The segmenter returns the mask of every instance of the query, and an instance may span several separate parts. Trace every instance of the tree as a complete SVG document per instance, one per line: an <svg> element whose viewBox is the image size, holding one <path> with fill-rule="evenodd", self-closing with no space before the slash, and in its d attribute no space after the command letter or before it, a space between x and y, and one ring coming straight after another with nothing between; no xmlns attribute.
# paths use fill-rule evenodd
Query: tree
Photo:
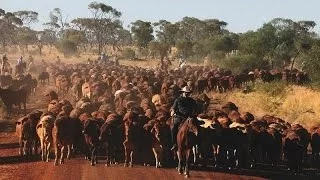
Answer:
<svg viewBox="0 0 320 180"><path fill-rule="evenodd" d="M302 56L301 65L302 70L306 72L312 77L313 81L320 81L320 70L319 72L320 66L320 41L318 40L316 40L316 41L309 51Z"/></svg>
<svg viewBox="0 0 320 180"><path fill-rule="evenodd" d="M115 40L117 36L115 35L118 30L122 28L122 24L119 20L119 17L120 19L122 13L111 6L109 6L103 3L93 2L89 4L89 9L92 10L93 18L86 22L90 24L89 27L92 28L92 31L95 37L96 41L98 45L98 49L99 55L102 51L102 50L106 44L114 44Z"/></svg>
<svg viewBox="0 0 320 180"><path fill-rule="evenodd" d="M14 36L17 28L23 25L23 23L21 19L17 18L14 14L10 12L6 12L2 9L0 9L0 39L3 51L5 51L6 47L11 41L11 44L14 40Z"/></svg>
<svg viewBox="0 0 320 180"><path fill-rule="evenodd" d="M166 57L168 55L169 47L170 47L169 44L162 42L156 41L152 41L148 44L148 48L153 55L160 57L161 62L163 61L164 57Z"/></svg>
<svg viewBox="0 0 320 180"><path fill-rule="evenodd" d="M28 45L36 43L37 39L36 32L26 27L22 27L24 28L19 28L15 37L16 42L17 42L21 49L24 54L24 50L28 51Z"/></svg>
<svg viewBox="0 0 320 180"><path fill-rule="evenodd" d="M163 42L169 44L170 46L169 50L171 50L171 47L174 47L176 44L177 38L177 34L179 30L179 24L175 23L176 24L173 24L165 20L160 20L159 22L153 23L154 27L156 28L155 32L156 32L157 39L161 42Z"/></svg>
<svg viewBox="0 0 320 180"><path fill-rule="evenodd" d="M133 37L136 43L139 48L146 48L148 44L148 43L154 39L154 36L152 35L153 31L153 27L151 26L151 22L146 22L139 20L138 20L130 24L132 24L131 30L133 34Z"/></svg>
<svg viewBox="0 0 320 180"><path fill-rule="evenodd" d="M16 17L20 18L24 25L26 25L28 28L30 25L30 24L38 22L38 13L34 11L28 11L24 10L22 11L18 11L13 13Z"/></svg>
<svg viewBox="0 0 320 180"><path fill-rule="evenodd" d="M193 43L191 41L183 40L179 40L178 42L177 40L177 44L176 46L178 50L178 53L184 57L186 57L186 58L192 55L193 53Z"/></svg>
<svg viewBox="0 0 320 180"><path fill-rule="evenodd" d="M77 52L77 48L76 44L72 41L68 39L62 39L57 42L56 47L60 52L64 54L64 56L68 56L73 55Z"/></svg>
<svg viewBox="0 0 320 180"><path fill-rule="evenodd" d="M86 37L84 32L82 31L72 29L69 29L65 30L63 37L66 39L67 39L75 43L76 46L79 47L84 46L88 41Z"/></svg>
<svg viewBox="0 0 320 180"><path fill-rule="evenodd" d="M64 16L60 8L54 8L53 11L51 11L49 15L50 21L46 23L43 24L47 26L52 30L54 31L58 31L57 32L58 37L63 35L65 28L69 27L69 23L67 21L67 17Z"/></svg>

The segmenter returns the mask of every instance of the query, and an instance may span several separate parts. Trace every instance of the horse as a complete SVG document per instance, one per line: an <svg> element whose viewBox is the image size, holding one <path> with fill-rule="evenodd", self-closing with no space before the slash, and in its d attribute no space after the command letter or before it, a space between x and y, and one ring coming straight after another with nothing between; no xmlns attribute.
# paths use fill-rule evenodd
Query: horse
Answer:
<svg viewBox="0 0 320 180"><path fill-rule="evenodd" d="M15 67L15 75L19 74L23 74L26 68L26 62L22 62L21 64L17 64Z"/></svg>
<svg viewBox="0 0 320 180"><path fill-rule="evenodd" d="M178 170L179 174L182 174L182 163L183 159L185 161L184 172L185 177L188 178L189 176L189 162L190 152L192 149L196 144L196 139L198 134L198 130L196 122L197 121L192 118L188 117L180 126L177 136L177 144L178 150L177 149L178 162Z"/></svg>
<svg viewBox="0 0 320 180"><path fill-rule="evenodd" d="M5 74L7 71L8 74L12 74L12 69L9 63L4 63L6 64L1 64L1 74Z"/></svg>

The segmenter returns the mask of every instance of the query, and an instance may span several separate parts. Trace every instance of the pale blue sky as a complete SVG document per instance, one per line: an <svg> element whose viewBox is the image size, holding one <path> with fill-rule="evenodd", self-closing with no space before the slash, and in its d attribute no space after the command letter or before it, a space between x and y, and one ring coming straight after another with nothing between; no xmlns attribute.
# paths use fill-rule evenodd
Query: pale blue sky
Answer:
<svg viewBox="0 0 320 180"><path fill-rule="evenodd" d="M227 29L233 32L245 32L249 30L255 30L260 27L265 23L276 17L289 18L296 21L301 20L313 20L318 24L315 30L319 34L320 19L320 0L234 0L101 0L100 2L110 5L123 13L121 19L126 25L138 19L146 21L150 21L154 22L163 19L173 22L179 21L186 16L202 19L214 18L228 22ZM36 29L43 28L41 24L48 21L49 12L58 6L66 16L67 14L69 20L79 17L90 17L91 15L88 5L93 0L0 0L0 8L7 11L32 10L39 13L40 22Z"/></svg>

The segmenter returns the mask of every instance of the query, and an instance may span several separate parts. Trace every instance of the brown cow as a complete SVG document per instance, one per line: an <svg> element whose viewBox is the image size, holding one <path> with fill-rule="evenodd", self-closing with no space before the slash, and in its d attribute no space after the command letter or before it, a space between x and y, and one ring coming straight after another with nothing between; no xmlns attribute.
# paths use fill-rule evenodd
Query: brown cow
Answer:
<svg viewBox="0 0 320 180"><path fill-rule="evenodd" d="M49 159L50 149L53 141L52 136L52 129L54 125L54 117L51 115L46 115L41 118L37 125L37 133L40 140L41 149L42 153L41 157L43 161L49 162Z"/></svg>
<svg viewBox="0 0 320 180"><path fill-rule="evenodd" d="M28 116L25 116L21 118L16 122L16 135L18 136L19 140L20 149L19 150L19 154L22 156L27 156L31 155L31 148L32 150L31 144L33 139L32 137L33 131L32 133L31 122Z"/></svg>
<svg viewBox="0 0 320 180"><path fill-rule="evenodd" d="M67 159L70 159L71 149L71 147L74 142L75 137L76 133L77 132L75 128L76 126L76 120L72 119L67 116L59 116L55 119L53 130L52 128L53 143L55 151L55 160L54 165L58 166L58 158L60 158L60 164L64 164L65 148L67 147L68 152L67 155Z"/></svg>

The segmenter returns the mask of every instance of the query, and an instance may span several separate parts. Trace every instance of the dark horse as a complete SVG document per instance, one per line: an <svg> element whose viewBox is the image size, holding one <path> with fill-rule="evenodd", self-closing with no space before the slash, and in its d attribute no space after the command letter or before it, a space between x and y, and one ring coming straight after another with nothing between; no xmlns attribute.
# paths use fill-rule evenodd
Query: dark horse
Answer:
<svg viewBox="0 0 320 180"><path fill-rule="evenodd" d="M15 75L19 74L23 74L26 68L26 62L22 62L24 63L18 64L15 66Z"/></svg>
<svg viewBox="0 0 320 180"><path fill-rule="evenodd" d="M190 152L192 149L196 144L196 137L198 134L198 129L196 123L196 121L189 117L183 123L180 127L177 136L177 144L178 148L177 152L178 160L178 170L179 174L182 174L182 163L183 159L185 161L184 172L186 178L190 177L189 176L189 162Z"/></svg>

